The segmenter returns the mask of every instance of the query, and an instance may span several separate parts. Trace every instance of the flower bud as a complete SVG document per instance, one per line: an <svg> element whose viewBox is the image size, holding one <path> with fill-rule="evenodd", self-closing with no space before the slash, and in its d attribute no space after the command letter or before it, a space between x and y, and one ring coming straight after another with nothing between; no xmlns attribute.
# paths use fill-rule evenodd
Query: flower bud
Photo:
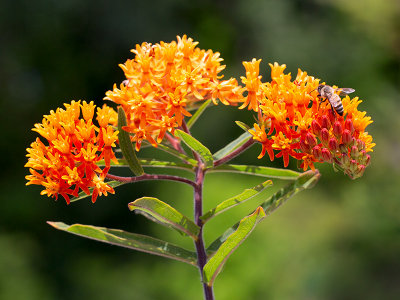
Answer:
<svg viewBox="0 0 400 300"><path fill-rule="evenodd" d="M332 155L329 151L328 149L324 148L322 148L321 152L322 156L322 160L325 162L327 162L331 163L332 161Z"/></svg>
<svg viewBox="0 0 400 300"><path fill-rule="evenodd" d="M315 135L319 136L321 131L321 127L319 123L315 120L313 120L311 124L312 131Z"/></svg>
<svg viewBox="0 0 400 300"><path fill-rule="evenodd" d="M328 145L330 150L335 152L335 151L339 150L339 145L337 141L333 136L332 138L330 138Z"/></svg>
<svg viewBox="0 0 400 300"><path fill-rule="evenodd" d="M340 145L339 143L339 151L342 153L346 153L348 152L348 148L347 147L345 144L341 143Z"/></svg>
<svg viewBox="0 0 400 300"><path fill-rule="evenodd" d="M318 160L321 160L322 156L322 152L320 146L316 145L318 146L316 146L312 149L312 153L314 157Z"/></svg>
<svg viewBox="0 0 400 300"><path fill-rule="evenodd" d="M310 133L307 133L306 136L306 141L308 145L312 148L313 147L317 144L317 140L315 136Z"/></svg>
<svg viewBox="0 0 400 300"><path fill-rule="evenodd" d="M351 172L351 173L355 173L357 171L358 167L356 160L352 159L351 161L350 159L350 164L349 168Z"/></svg>
<svg viewBox="0 0 400 300"><path fill-rule="evenodd" d="M351 144L352 140L352 135L350 131L351 130L346 129L344 130L343 131L342 140L343 144L346 144L344 145L349 146Z"/></svg>
<svg viewBox="0 0 400 300"><path fill-rule="evenodd" d="M350 160L348 155L344 153L343 153L341 157L342 165L343 163L344 168L348 168L349 164L350 164Z"/></svg>
<svg viewBox="0 0 400 300"><path fill-rule="evenodd" d="M354 130L354 126L353 123L351 119L346 119L345 123L344 125L345 129L349 130L351 134L353 134L355 129Z"/></svg>
<svg viewBox="0 0 400 300"><path fill-rule="evenodd" d="M333 126L333 134L334 134L336 138L340 140L340 138L342 135L342 131L343 131L341 123L338 121L336 121Z"/></svg>
<svg viewBox="0 0 400 300"><path fill-rule="evenodd" d="M320 136L321 142L325 145L327 145L329 141L329 133L327 129L326 128L322 128L321 133L321 138Z"/></svg>
<svg viewBox="0 0 400 300"><path fill-rule="evenodd" d="M330 122L328 117L325 115L323 115L321 119L321 127L323 128L330 129L331 125L331 122Z"/></svg>
<svg viewBox="0 0 400 300"><path fill-rule="evenodd" d="M305 153L309 153L311 152L311 148L309 144L305 144L307 143L303 140L300 140L300 147L301 151Z"/></svg>
<svg viewBox="0 0 400 300"><path fill-rule="evenodd" d="M361 140L358 139L357 142L357 147L359 151L361 151L365 150L365 143Z"/></svg>
<svg viewBox="0 0 400 300"><path fill-rule="evenodd" d="M356 159L359 153L358 148L356 146L352 146L351 148L350 155L353 159Z"/></svg>
<svg viewBox="0 0 400 300"><path fill-rule="evenodd" d="M370 163L370 155L366 154L364 161L364 164L366 168Z"/></svg>
<svg viewBox="0 0 400 300"><path fill-rule="evenodd" d="M328 162L331 163L332 161L332 156L330 152L327 148L324 148L321 150L322 154L322 159L324 162Z"/></svg>

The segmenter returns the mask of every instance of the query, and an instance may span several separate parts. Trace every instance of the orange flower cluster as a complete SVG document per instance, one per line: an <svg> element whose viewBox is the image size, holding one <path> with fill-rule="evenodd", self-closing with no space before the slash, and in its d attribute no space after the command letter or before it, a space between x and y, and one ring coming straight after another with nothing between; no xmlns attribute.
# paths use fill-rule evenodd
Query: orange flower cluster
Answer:
<svg viewBox="0 0 400 300"><path fill-rule="evenodd" d="M135 59L130 59L120 66L125 73L126 79L118 86L114 85L113 90L106 93L105 100L110 100L122 106L127 116L128 125L122 128L133 135L132 141L136 143L136 150L139 151L142 141L146 140L155 146L162 141L167 131L173 133L175 128L181 126L185 116L191 116L190 110L197 107L199 101L210 99L217 105L217 98L225 105L234 105L242 100L242 89L235 79L221 80L222 76L218 75L225 67L221 62L220 54L211 50L204 50L196 47L198 43L185 36L181 37L177 36L177 42L166 43L162 42L153 45L148 43L136 45L136 49L132 50L135 55Z"/></svg>
<svg viewBox="0 0 400 300"><path fill-rule="evenodd" d="M289 163L289 156L293 157L301 162L300 167L305 170L309 167L314 170L314 162L325 162L332 163L336 169L340 169L352 179L360 177L370 162L370 152L375 145L365 129L372 122L370 117L366 117L366 112L361 112L356 109L362 101L357 98L350 99L347 95L342 101L344 109L344 115L340 116L332 110L329 100L322 104L317 89L320 81L300 70L293 82L290 74L284 74L285 65L271 64L271 82L262 83L258 74L260 60L245 63L246 71L246 77L241 80L248 86L247 82L253 82L252 89L248 93L247 100L242 107L248 106L248 108L258 112L259 123L254 125L254 130L249 130L255 140L262 144L262 150L259 159L267 153L272 161L275 157L283 157L285 168ZM279 151L276 155L273 151Z"/></svg>
<svg viewBox="0 0 400 300"><path fill-rule="evenodd" d="M112 148L116 146L118 132L113 129L117 121L117 113L111 108L105 105L101 108L97 108L97 121L100 126L93 125L93 118L96 107L93 102L87 103L83 100L83 103L72 101L71 104L65 104L65 109L58 108L55 112L51 111L49 115L45 115L42 123L35 124L34 130L47 140L48 145L44 144L38 137L27 150L28 163L24 166L29 168L31 175L26 176L27 184L43 185L45 189L40 193L56 198L61 194L69 205L69 195L77 196L80 189L89 195L92 187L92 202L95 202L98 195L115 192L104 180L110 168L110 160L117 161ZM102 170L95 164L104 158L106 167ZM83 118L80 118L81 110Z"/></svg>

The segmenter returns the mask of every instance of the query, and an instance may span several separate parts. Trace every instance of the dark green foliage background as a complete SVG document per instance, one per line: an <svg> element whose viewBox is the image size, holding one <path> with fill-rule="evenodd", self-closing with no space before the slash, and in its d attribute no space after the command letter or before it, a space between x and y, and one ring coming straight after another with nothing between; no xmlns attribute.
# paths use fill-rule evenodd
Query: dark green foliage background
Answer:
<svg viewBox="0 0 400 300"><path fill-rule="evenodd" d="M191 243L178 235L129 212L126 203L142 196L158 197L191 216L191 189L180 184L152 182L120 187L116 195L100 198L94 206L87 199L67 206L62 198L56 202L41 196L37 187L25 187L25 149L37 136L29 130L49 111L73 99L95 100L100 105L107 89L124 78L117 65L133 55L129 51L136 43L170 41L185 33L200 42L200 47L220 52L227 65L226 77L245 75L241 61L262 58L261 70L264 79L269 79L267 62L286 63L289 71L296 75L298 67L330 84L354 88L364 102L359 107L375 120L369 129L377 144L372 155L372 164L361 179L352 181L340 173L334 173L330 166L321 166L322 178L314 189L301 193L263 222L233 256L215 283L216 299L398 299L400 294L400 167L400 117L400 7L396 0L282 1L209 1L160 0L146 1L93 1L8 0L0 2L0 122L2 130L0 236L0 299L203 299L197 270L184 264L83 239L57 231L46 224L46 220L97 225L154 235L191 247ZM193 130L196 137L215 151L242 132L233 122L240 119L250 124L254 117L245 111L220 106L211 109ZM210 175L206 180L205 209L263 180L236 175ZM206 226L207 241L211 241L227 227L255 208L252 202L212 221ZM259 161L255 158L261 149L254 147L236 162L282 166L279 158L272 164L265 158Z"/></svg>

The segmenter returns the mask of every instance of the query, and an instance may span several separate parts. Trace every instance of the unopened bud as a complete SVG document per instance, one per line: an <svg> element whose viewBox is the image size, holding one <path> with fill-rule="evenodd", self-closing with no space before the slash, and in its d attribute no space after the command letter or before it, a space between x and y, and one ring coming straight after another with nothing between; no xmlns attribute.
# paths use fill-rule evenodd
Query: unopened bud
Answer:
<svg viewBox="0 0 400 300"><path fill-rule="evenodd" d="M313 120L311 124L312 131L315 135L319 136L321 131L321 127L319 123L315 120Z"/></svg>
<svg viewBox="0 0 400 300"><path fill-rule="evenodd" d="M367 167L370 163L370 155L366 154L364 162L364 165Z"/></svg>
<svg viewBox="0 0 400 300"><path fill-rule="evenodd" d="M346 144L344 145L349 146L351 144L352 140L352 136L351 132L347 129L343 130L342 140L343 144Z"/></svg>
<svg viewBox="0 0 400 300"><path fill-rule="evenodd" d="M327 145L329 141L329 133L327 129L326 128L322 128L321 133L321 138L320 136L321 142L325 145Z"/></svg>
<svg viewBox="0 0 400 300"><path fill-rule="evenodd" d="M356 159L359 153L358 148L356 146L352 146L351 148L350 155L353 159Z"/></svg>
<svg viewBox="0 0 400 300"><path fill-rule="evenodd" d="M349 130L351 134L353 134L355 129L354 130L354 126L353 123L351 119L346 119L345 123L344 125L345 129Z"/></svg>
<svg viewBox="0 0 400 300"><path fill-rule="evenodd" d="M323 115L321 119L321 127L323 128L330 129L331 125L331 122L330 122L328 117L325 115Z"/></svg>
<svg viewBox="0 0 400 300"><path fill-rule="evenodd" d="M356 160L352 159L351 161L350 159L350 164L349 168L352 173L355 173L357 171L358 167Z"/></svg>
<svg viewBox="0 0 400 300"><path fill-rule="evenodd" d="M320 146L316 145L318 146L316 146L312 149L312 153L314 157L318 160L321 160L322 158L322 152Z"/></svg>
<svg viewBox="0 0 400 300"><path fill-rule="evenodd" d="M339 145L336 139L337 138L331 137L333 138L330 138L328 145L330 150L335 152L336 151L339 149Z"/></svg>
<svg viewBox="0 0 400 300"><path fill-rule="evenodd" d="M315 136L310 133L307 133L306 136L306 141L308 145L312 148L313 147L317 144L317 140Z"/></svg>
<svg viewBox="0 0 400 300"><path fill-rule="evenodd" d="M357 147L359 151L362 151L366 149L365 144L365 142L361 140L358 139L357 142Z"/></svg>
<svg viewBox="0 0 400 300"><path fill-rule="evenodd" d="M350 163L350 160L348 155L344 153L343 153L341 157L341 159L342 163L345 168L349 168L348 167Z"/></svg>
<svg viewBox="0 0 400 300"><path fill-rule="evenodd" d="M340 138L342 135L342 131L343 131L341 123L338 121L336 121L333 126L333 134L334 134L336 138L340 140Z"/></svg>
<svg viewBox="0 0 400 300"><path fill-rule="evenodd" d="M342 143L340 144L339 145L339 149L341 153L347 153L348 151L348 149L346 145Z"/></svg>
<svg viewBox="0 0 400 300"><path fill-rule="evenodd" d="M324 148L321 150L322 154L322 159L324 162L328 162L331 163L332 161L332 156L330 152L327 148Z"/></svg>
<svg viewBox="0 0 400 300"><path fill-rule="evenodd" d="M305 144L307 143L303 140L301 140L300 143L300 147L301 151L305 153L309 153L311 152L311 148L309 144Z"/></svg>

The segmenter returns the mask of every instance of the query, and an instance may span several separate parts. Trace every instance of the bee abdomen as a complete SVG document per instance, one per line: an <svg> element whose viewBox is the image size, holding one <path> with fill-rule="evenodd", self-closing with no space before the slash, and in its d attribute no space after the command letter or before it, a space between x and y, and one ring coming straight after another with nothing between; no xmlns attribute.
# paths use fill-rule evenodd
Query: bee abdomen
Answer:
<svg viewBox="0 0 400 300"><path fill-rule="evenodd" d="M342 104L339 104L339 105L335 107L336 112L341 116L343 116L344 109Z"/></svg>

